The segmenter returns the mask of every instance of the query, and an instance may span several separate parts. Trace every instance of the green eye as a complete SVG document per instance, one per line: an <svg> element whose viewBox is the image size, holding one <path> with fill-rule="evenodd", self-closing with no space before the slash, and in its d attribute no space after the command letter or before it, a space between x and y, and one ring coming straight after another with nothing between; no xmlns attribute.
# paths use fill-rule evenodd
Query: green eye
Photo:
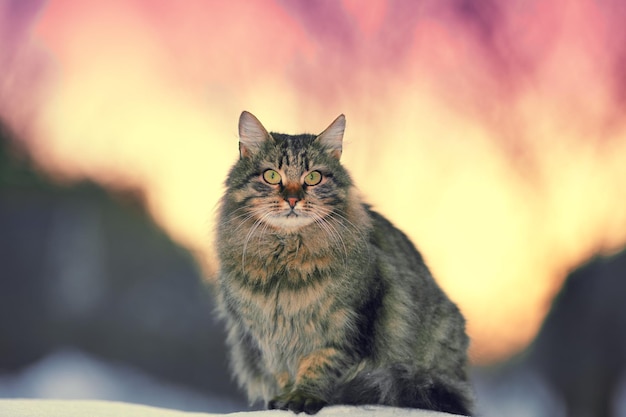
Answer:
<svg viewBox="0 0 626 417"><path fill-rule="evenodd" d="M322 176L320 172L318 171L312 171L305 176L304 180L305 184L309 186L313 186L318 184L321 182Z"/></svg>
<svg viewBox="0 0 626 417"><path fill-rule="evenodd" d="M275 185L279 184L281 182L281 178L280 174L276 171L271 169L269 169L263 172L263 178L268 184Z"/></svg>

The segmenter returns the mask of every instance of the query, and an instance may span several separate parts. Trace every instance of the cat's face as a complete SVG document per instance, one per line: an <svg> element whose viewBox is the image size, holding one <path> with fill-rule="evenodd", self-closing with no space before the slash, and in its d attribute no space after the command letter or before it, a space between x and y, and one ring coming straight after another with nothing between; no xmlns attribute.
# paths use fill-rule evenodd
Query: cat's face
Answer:
<svg viewBox="0 0 626 417"><path fill-rule="evenodd" d="M241 116L239 125L241 158L234 167L227 181L228 192L239 207L232 214L236 218L254 220L257 227L265 226L286 231L294 231L315 223L322 227L328 227L329 219L339 216L351 184L350 178L339 162L345 120L342 114L323 132L317 136L305 134L293 136L274 133L269 134L256 118L245 111Z"/></svg>

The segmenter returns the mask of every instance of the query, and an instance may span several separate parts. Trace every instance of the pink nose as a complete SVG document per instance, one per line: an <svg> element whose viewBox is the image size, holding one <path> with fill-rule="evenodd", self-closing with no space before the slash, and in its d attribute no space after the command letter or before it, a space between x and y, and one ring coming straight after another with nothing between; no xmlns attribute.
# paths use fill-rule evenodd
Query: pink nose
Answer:
<svg viewBox="0 0 626 417"><path fill-rule="evenodd" d="M299 201L299 199L295 197L288 197L287 200L288 203L291 208L293 209L298 201Z"/></svg>

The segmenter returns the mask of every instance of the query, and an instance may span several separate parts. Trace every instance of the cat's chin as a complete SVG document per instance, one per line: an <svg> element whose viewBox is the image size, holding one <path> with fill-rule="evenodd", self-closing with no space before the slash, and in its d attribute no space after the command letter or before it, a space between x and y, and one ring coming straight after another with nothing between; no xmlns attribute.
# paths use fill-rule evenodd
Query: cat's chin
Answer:
<svg viewBox="0 0 626 417"><path fill-rule="evenodd" d="M314 221L312 218L304 216L295 216L272 216L265 219L266 223L278 229L288 232L292 232L296 231L313 223Z"/></svg>

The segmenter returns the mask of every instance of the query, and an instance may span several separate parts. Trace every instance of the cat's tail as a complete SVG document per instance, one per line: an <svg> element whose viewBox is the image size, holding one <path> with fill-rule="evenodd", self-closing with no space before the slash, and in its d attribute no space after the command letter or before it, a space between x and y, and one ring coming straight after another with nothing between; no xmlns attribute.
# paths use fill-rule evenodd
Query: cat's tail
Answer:
<svg viewBox="0 0 626 417"><path fill-rule="evenodd" d="M455 414L470 416L472 412L472 398L471 387L467 381L418 372L406 366L399 365L388 368L362 372L341 387L336 393L336 403L349 404L375 404L440 411Z"/></svg>

